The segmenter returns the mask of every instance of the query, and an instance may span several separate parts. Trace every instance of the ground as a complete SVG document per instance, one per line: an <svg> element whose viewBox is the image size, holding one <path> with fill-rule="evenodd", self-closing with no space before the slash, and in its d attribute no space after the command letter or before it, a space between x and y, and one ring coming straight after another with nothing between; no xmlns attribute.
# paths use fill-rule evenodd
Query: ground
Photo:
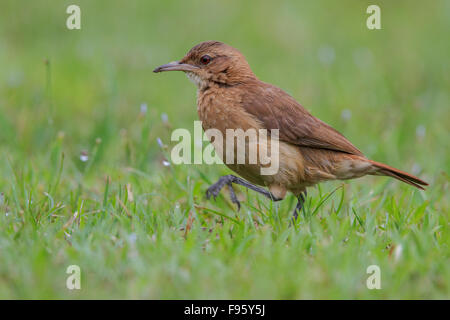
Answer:
<svg viewBox="0 0 450 320"><path fill-rule="evenodd" d="M5 0L0 15L0 298L233 298L250 299L355 298L449 298L450 283L449 186L450 153L449 149L450 103L449 52L450 5L448 1L418 2L380 1L382 30L366 29L368 1L265 2L251 1L153 3L140 1L58 1L52 4L42 0L23 3ZM195 88L182 73L152 74L153 67L181 58L194 44L206 40L221 40L242 50L258 78L284 88L312 113L339 130L370 158L416 174L431 184L425 192L385 177L367 177L352 181L325 183L310 191L306 206L297 224L291 227L288 221L296 200L291 196L275 204L253 192L238 188L242 206L238 213L225 191L215 202L205 199L205 189L222 175L232 173L221 165L175 165L170 162L171 132L178 127L193 130L193 120L197 120ZM66 30L66 6L75 2L81 7L81 30ZM69 290L66 286L68 266L80 266L81 290ZM366 284L371 264L380 267L381 289L369 289Z"/></svg>

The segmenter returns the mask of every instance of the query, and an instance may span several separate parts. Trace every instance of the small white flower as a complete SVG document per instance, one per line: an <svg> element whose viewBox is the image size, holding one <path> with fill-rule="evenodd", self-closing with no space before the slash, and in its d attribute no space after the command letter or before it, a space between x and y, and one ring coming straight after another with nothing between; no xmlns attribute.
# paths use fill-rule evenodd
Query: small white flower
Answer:
<svg viewBox="0 0 450 320"><path fill-rule="evenodd" d="M341 114L341 118L346 121L350 120L352 115L351 110L347 109L344 109Z"/></svg>
<svg viewBox="0 0 450 320"><path fill-rule="evenodd" d="M158 137L157 140L158 145L162 148L164 147L164 145L161 139Z"/></svg>
<svg viewBox="0 0 450 320"><path fill-rule="evenodd" d="M330 65L334 62L335 58L335 51L333 47L326 45L322 46L321 46L318 51L318 58L321 63L325 65Z"/></svg>
<svg viewBox="0 0 450 320"><path fill-rule="evenodd" d="M162 113L161 115L161 119L163 123L168 123L168 115L166 113Z"/></svg>
<svg viewBox="0 0 450 320"><path fill-rule="evenodd" d="M134 244L135 243L137 239L137 235L134 233L130 234L128 237L128 241L130 244Z"/></svg>
<svg viewBox="0 0 450 320"><path fill-rule="evenodd" d="M426 134L426 127L423 125L418 125L416 128L416 134L417 138L424 138Z"/></svg>
<svg viewBox="0 0 450 320"><path fill-rule="evenodd" d="M420 173L422 169L420 165L418 163L414 163L411 170L412 173L417 175L418 174Z"/></svg>
<svg viewBox="0 0 450 320"><path fill-rule="evenodd" d="M403 248L401 244L400 244L396 246L394 250L394 257L395 261L397 261L401 258L402 254Z"/></svg>
<svg viewBox="0 0 450 320"><path fill-rule="evenodd" d="M83 162L87 162L89 159L89 158L87 154L88 153L84 153L82 152L80 156L80 160Z"/></svg>
<svg viewBox="0 0 450 320"><path fill-rule="evenodd" d="M164 160L163 159L162 164L167 167L170 166L170 162L166 160Z"/></svg>
<svg viewBox="0 0 450 320"><path fill-rule="evenodd" d="M142 103L140 106L140 111L142 114L146 114L148 109L148 107L146 103Z"/></svg>

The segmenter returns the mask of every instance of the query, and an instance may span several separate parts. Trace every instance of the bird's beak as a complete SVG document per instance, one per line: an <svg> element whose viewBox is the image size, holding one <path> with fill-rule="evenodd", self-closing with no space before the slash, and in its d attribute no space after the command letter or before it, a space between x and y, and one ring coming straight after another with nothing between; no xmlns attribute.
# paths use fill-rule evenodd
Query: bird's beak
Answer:
<svg viewBox="0 0 450 320"><path fill-rule="evenodd" d="M197 67L189 64L187 64L181 63L177 61L162 65L154 69L153 72L157 73L165 71L194 71L200 68Z"/></svg>

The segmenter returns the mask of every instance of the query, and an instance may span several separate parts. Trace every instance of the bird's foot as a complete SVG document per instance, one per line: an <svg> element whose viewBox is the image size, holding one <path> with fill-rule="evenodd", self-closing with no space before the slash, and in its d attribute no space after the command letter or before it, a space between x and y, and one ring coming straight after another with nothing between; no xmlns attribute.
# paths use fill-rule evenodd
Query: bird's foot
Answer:
<svg viewBox="0 0 450 320"><path fill-rule="evenodd" d="M283 199L275 196L270 192L260 187L256 186L241 178L237 177L233 175L227 175L222 177L214 184L207 189L206 194L207 199L211 199L211 195L215 200L222 188L226 185L230 188L229 189L231 200L234 203L238 206L238 211L240 208L240 203L237 198L234 190L232 185L233 183L238 184L255 191L274 201L278 201Z"/></svg>
<svg viewBox="0 0 450 320"><path fill-rule="evenodd" d="M216 198L219 194L223 187L226 185L228 186L230 195L231 201L237 205L239 211L241 206L232 185L234 179L232 177L234 176L228 175L229 176L224 176L219 179L220 180L208 188L206 192L206 196L208 200L212 197L216 200Z"/></svg>
<svg viewBox="0 0 450 320"><path fill-rule="evenodd" d="M209 201L212 195L215 201L216 199L216 198L219 194L221 190L223 187L223 185L219 185L219 182L218 182L209 187L206 192L206 196Z"/></svg>
<svg viewBox="0 0 450 320"><path fill-rule="evenodd" d="M222 188L226 185L231 185L232 181L232 175L228 175L226 176L220 177L218 181L214 184L209 187L206 192L206 196L208 200L213 196L215 200L219 194Z"/></svg>

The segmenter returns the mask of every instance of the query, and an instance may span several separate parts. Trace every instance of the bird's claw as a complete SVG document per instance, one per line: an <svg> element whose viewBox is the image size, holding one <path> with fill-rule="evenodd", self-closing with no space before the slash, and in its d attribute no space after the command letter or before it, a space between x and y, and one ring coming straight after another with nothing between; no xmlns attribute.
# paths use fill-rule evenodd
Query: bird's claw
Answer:
<svg viewBox="0 0 450 320"><path fill-rule="evenodd" d="M207 189L206 193L206 197L209 201L212 195L215 201L216 199L224 185L223 184L219 185L218 184L214 184ZM236 195L232 186L232 182L228 183L227 184L229 188L230 196L232 202L237 205L238 211L240 210L241 206L240 201L238 200Z"/></svg>
<svg viewBox="0 0 450 320"><path fill-rule="evenodd" d="M217 197L220 192L220 189L222 188L217 188L217 186L215 185L213 185L207 189L206 194L207 199L210 200L211 196L216 200Z"/></svg>

